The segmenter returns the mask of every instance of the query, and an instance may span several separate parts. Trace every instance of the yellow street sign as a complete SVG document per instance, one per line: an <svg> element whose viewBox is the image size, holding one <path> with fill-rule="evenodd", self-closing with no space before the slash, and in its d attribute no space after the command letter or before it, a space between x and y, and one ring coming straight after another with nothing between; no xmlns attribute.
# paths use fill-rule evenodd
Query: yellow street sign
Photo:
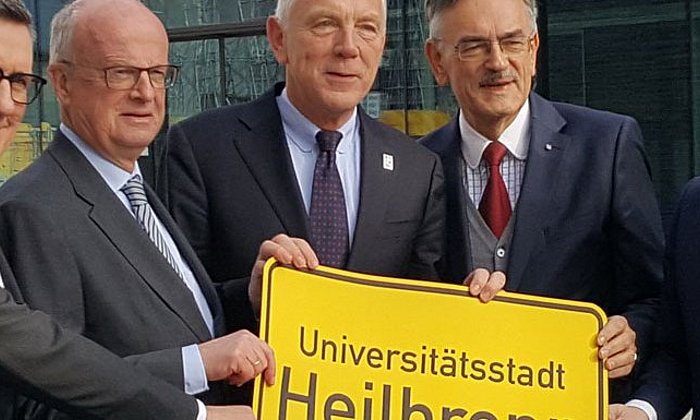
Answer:
<svg viewBox="0 0 700 420"><path fill-rule="evenodd" d="M607 373L598 359L595 337L606 321L603 311L591 304L501 292L492 302L485 304L470 296L465 286L378 277L322 267L312 272L292 269L270 260L266 265L263 283L261 337L273 347L277 361L277 381L269 388L258 378L255 387L254 410L259 420L326 420L347 419L370 420L607 420Z"/></svg>

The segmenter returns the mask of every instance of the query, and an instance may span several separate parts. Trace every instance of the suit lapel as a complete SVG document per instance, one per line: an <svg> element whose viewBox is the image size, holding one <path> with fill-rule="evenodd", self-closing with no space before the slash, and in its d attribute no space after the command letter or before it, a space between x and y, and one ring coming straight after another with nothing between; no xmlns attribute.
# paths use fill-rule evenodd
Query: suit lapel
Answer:
<svg viewBox="0 0 700 420"><path fill-rule="evenodd" d="M348 259L347 268L352 269L361 264L363 252L368 252L376 246L375 240L377 232L382 231L386 207L393 182L393 171L386 170L383 166L384 154L392 155L396 160L396 154L387 139L377 135L373 126L377 123L368 116L362 110L358 109L360 120L361 154L360 169L361 176L360 183L360 197L358 213L353 242ZM403 163L395 160L393 165L398 168Z"/></svg>
<svg viewBox="0 0 700 420"><path fill-rule="evenodd" d="M445 128L440 138L444 141L441 149L437 151L441 158L445 174L445 183L447 202L447 226L452 227L447 231L448 242L451 246L447 249L448 267L450 267L449 280L460 283L464 278L464 274L472 271L473 267L470 249L469 221L466 213L467 205L462 179L461 162L461 137L457 115Z"/></svg>
<svg viewBox="0 0 700 420"><path fill-rule="evenodd" d="M296 237L307 238L307 215L293 167L274 94L269 93L249 106L246 113L242 115L241 120L249 128L249 132L243 132L232 141L253 176L256 180L289 235Z"/></svg>
<svg viewBox="0 0 700 420"><path fill-rule="evenodd" d="M564 119L551 104L534 93L530 97L531 115L531 136L526 168L517 206L516 217L508 269L508 290L517 291L520 286L531 255L544 242L543 229L553 206L555 182L564 176L560 163L563 161L570 138L561 132L566 123Z"/></svg>
<svg viewBox="0 0 700 420"><path fill-rule="evenodd" d="M180 229L157 197L156 193L147 185L145 185L149 201L158 218L170 234L182 257L186 262L191 270L206 300L213 318L215 335L220 337L225 331L225 324L223 316L223 310L217 293L205 269L199 260L191 246Z"/></svg>
<svg viewBox="0 0 700 420"><path fill-rule="evenodd" d="M48 150L73 185L76 195L91 207L88 216L149 287L191 330L202 341L210 339L210 334L188 288L169 265L158 249L152 243L145 232L83 155L60 132Z"/></svg>
<svg viewBox="0 0 700 420"><path fill-rule="evenodd" d="M15 302L22 303L23 301L22 295L17 284L13 273L8 262L4 254L0 249L0 275L2 279L4 285L4 289L12 296Z"/></svg>

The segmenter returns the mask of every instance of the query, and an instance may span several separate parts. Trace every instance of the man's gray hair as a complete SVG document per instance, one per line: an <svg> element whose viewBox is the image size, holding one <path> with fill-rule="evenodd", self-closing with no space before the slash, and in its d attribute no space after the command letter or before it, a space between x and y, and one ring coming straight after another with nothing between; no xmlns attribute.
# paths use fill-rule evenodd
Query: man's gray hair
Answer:
<svg viewBox="0 0 700 420"><path fill-rule="evenodd" d="M36 37L32 25L32 17L29 11L21 0L0 0L0 19L8 20L15 23L26 25L30 31L33 40Z"/></svg>
<svg viewBox="0 0 700 420"><path fill-rule="evenodd" d="M280 23L283 27L287 25L290 10L292 3L296 0L278 0L275 12L275 15ZM386 13L386 0L382 0L382 4L384 7Z"/></svg>
<svg viewBox="0 0 700 420"><path fill-rule="evenodd" d="M80 0L77 0L68 4L55 14L51 22L50 50L49 59L50 65L62 61L72 61L72 50L71 43L75 26L79 13L85 2Z"/></svg>
<svg viewBox="0 0 700 420"><path fill-rule="evenodd" d="M462 0L425 0L425 7L427 19L430 27L430 36L433 37L439 36L437 33L437 26L442 15ZM531 29L533 32L537 30L537 21L538 13L537 0L523 0L523 2L528 9L531 21Z"/></svg>

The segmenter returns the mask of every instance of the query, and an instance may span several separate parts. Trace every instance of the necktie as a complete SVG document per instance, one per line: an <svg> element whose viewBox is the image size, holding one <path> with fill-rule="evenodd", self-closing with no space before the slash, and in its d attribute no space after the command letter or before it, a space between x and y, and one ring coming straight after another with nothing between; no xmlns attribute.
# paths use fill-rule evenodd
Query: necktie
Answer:
<svg viewBox="0 0 700 420"><path fill-rule="evenodd" d="M135 175L119 189L125 194L129 201L133 212L136 218L148 235L151 240L161 253L180 278L184 279L183 275L175 261L160 232L156 223L156 219L152 209L148 202L141 177L139 175Z"/></svg>
<svg viewBox="0 0 700 420"><path fill-rule="evenodd" d="M334 131L319 131L316 135L316 139L320 152L315 165L310 210L310 236L311 244L320 260L321 264L341 268L345 266L349 249L349 241L346 210L343 188L336 164L335 151L342 137L341 133Z"/></svg>
<svg viewBox="0 0 700 420"><path fill-rule="evenodd" d="M510 218L512 212L507 190L504 181L500 172L500 164L503 158L507 154L507 149L499 142L491 142L483 152L483 159L488 164L489 170L489 177L479 205L479 211L486 223L497 238L500 238Z"/></svg>

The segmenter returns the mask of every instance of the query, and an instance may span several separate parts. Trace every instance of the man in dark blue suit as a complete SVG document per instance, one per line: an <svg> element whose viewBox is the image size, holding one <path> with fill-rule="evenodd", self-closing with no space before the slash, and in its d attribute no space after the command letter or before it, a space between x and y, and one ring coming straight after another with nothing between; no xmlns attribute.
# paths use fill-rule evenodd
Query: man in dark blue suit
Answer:
<svg viewBox="0 0 700 420"><path fill-rule="evenodd" d="M318 263L370 274L432 280L437 278L437 264L441 257L445 218L442 169L438 158L404 134L370 118L358 105L371 89L380 64L386 37L386 2L382 0L278 0L275 14L267 19L267 37L277 61L285 67L285 83L276 85L274 89L251 103L207 111L170 128L159 190L212 278L225 293L225 310L247 307L257 294L262 261L253 266L260 244L272 237L269 247L277 243L294 245L299 261L313 268ZM245 320L231 328L254 328L257 320L227 313L227 319ZM329 135L338 137L333 150L321 138Z"/></svg>
<svg viewBox="0 0 700 420"><path fill-rule="evenodd" d="M695 411L694 420L700 415L700 325L697 314L700 304L700 249L697 245L700 234L700 178L694 178L684 188L668 238L666 258L666 275L657 348L640 380L640 388L634 392L634 401L627 404L634 407L612 406L610 412L610 420L636 420L677 419L683 417L691 408Z"/></svg>
<svg viewBox="0 0 700 420"><path fill-rule="evenodd" d="M531 92L539 43L535 0L427 0L427 10L431 34L425 49L439 85L450 85L460 105L460 112L449 124L424 138L421 143L441 156L445 173L448 241L443 277L459 283L471 272L490 271L510 291L593 302L612 315L598 336L599 354L612 378L627 377L640 357L644 358L650 345L662 272L663 237L659 211L643 150L640 129L632 118L549 101Z"/></svg>

